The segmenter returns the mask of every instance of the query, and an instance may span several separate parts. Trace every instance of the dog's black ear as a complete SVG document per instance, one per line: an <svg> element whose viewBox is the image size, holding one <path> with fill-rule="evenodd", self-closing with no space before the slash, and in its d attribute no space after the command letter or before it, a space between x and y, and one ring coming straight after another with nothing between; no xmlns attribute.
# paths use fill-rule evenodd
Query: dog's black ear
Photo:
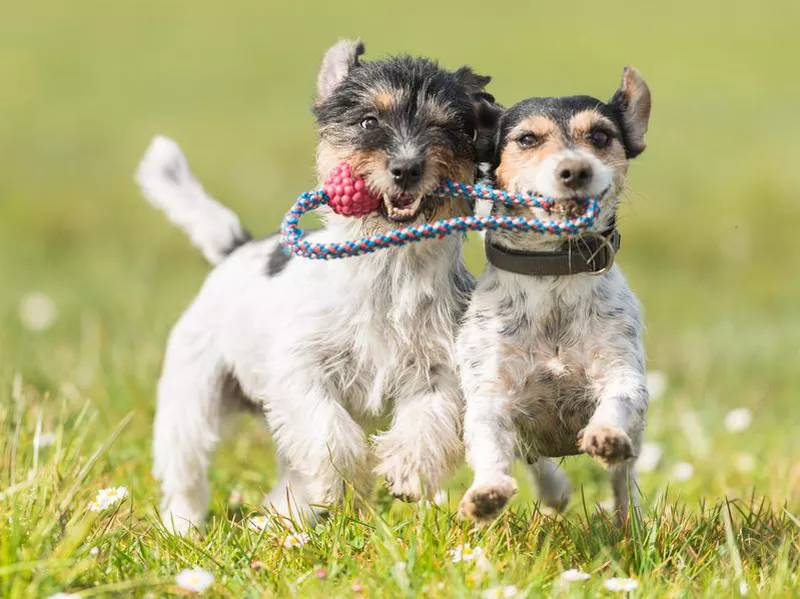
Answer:
<svg viewBox="0 0 800 599"><path fill-rule="evenodd" d="M325 54L317 78L317 97L315 101L319 104L328 98L333 91L345 78L353 67L357 67L359 63L359 58L365 51L364 44L359 40L343 40L332 46Z"/></svg>
<svg viewBox="0 0 800 599"><path fill-rule="evenodd" d="M473 95L473 104L476 110L477 126L475 143L477 162L493 162L496 148L498 124L504 112L503 107L495 101L491 94L483 92Z"/></svg>
<svg viewBox="0 0 800 599"><path fill-rule="evenodd" d="M642 153L646 146L644 137L647 132L651 108L651 95L648 86L635 68L625 66L621 85L612 98L609 103L612 107L616 108L620 115L624 129L627 158L632 158Z"/></svg>
<svg viewBox="0 0 800 599"><path fill-rule="evenodd" d="M474 72L470 66L462 66L454 72L456 79L472 94L483 91L486 86L491 81L491 77L480 75Z"/></svg>

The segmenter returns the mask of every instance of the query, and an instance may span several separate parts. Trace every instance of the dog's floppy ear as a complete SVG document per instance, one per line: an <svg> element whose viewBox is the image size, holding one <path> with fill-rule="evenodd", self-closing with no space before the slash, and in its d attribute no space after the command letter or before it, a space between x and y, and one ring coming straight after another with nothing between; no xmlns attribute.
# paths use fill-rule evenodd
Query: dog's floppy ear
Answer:
<svg viewBox="0 0 800 599"><path fill-rule="evenodd" d="M357 67L359 63L359 57L365 52L364 43L360 40L343 40L335 44L325 53L317 78L317 96L316 100L318 104L326 100L333 91L345 78L353 67Z"/></svg>
<svg viewBox="0 0 800 599"><path fill-rule="evenodd" d="M646 145L644 137L647 131L651 108L651 95L648 86L635 68L625 67L620 88L616 91L609 104L618 110L622 120L622 124L625 130L626 152L630 159L644 152Z"/></svg>
<svg viewBox="0 0 800 599"><path fill-rule="evenodd" d="M502 107L495 102L495 98L483 88L491 81L491 77L477 74L469 66L463 66L454 73L459 82L465 87L471 97L477 120L477 124L475 144L478 162L489 162L494 152L494 134L497 123L504 111Z"/></svg>

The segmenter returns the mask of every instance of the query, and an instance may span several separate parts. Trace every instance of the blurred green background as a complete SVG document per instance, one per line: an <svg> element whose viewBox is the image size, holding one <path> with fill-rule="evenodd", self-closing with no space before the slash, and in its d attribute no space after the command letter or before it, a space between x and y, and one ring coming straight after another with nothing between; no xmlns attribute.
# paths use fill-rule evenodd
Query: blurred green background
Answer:
<svg viewBox="0 0 800 599"><path fill-rule="evenodd" d="M667 373L668 394L652 408L649 436L668 447L670 459L692 460L699 474L685 488L711 496L752 485L778 506L800 488L800 440L795 436L800 415L800 248L800 78L798 74L800 3L794 0L757 3L740 1L608 2L254 2L40 0L4 4L0 18L0 376L5 390L15 371L43 394L71 391L91 399L108 425L134 409L134 421L111 459L128 466L129 484L150 499L155 488L146 476L154 389L166 334L207 273L208 267L185 237L143 201L132 180L133 170L154 133L176 138L208 190L233 209L256 235L276 230L283 212L300 191L313 187L314 125L309 111L318 63L324 50L341 37L363 37L368 59L395 53L429 55L452 69L466 63L494 78L489 90L506 105L531 95L589 94L608 99L617 86L624 64L636 65L652 88L653 110L647 150L634 164L620 222L624 240L619 260L647 310L649 368ZM38 290L53 299L59 315L50 329L38 333L23 328L18 314L21 297ZM723 414L733 407L748 407L756 417L745 437L719 436ZM720 457L743 450L756 454L760 468L746 480L720 470ZM250 440L239 436L233 459L261 486L269 482L253 466ZM468 248L469 263L477 272L482 266L481 246L473 241ZM252 445L263 443L263 435L255 430Z"/></svg>

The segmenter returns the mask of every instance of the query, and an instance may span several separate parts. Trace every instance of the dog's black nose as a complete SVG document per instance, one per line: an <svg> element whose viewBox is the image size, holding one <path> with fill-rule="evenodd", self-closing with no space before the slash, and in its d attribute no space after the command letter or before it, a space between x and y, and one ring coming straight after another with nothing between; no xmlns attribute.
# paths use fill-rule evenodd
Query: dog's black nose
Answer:
<svg viewBox="0 0 800 599"><path fill-rule="evenodd" d="M424 168L424 160L419 158L394 158L389 161L388 168L396 184L403 189L407 189L420 181Z"/></svg>
<svg viewBox="0 0 800 599"><path fill-rule="evenodd" d="M578 189L587 185L591 182L592 176L592 168L588 161L577 158L568 158L561 161L556 168L557 177L560 184L570 189Z"/></svg>

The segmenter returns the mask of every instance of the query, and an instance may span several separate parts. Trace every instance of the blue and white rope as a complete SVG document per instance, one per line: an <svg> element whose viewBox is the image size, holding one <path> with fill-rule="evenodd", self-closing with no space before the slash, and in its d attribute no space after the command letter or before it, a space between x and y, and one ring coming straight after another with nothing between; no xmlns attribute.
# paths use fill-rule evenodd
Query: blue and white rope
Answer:
<svg viewBox="0 0 800 599"><path fill-rule="evenodd" d="M558 236L572 236L579 235L594 223L600 211L597 197L589 197L585 199L584 211L561 220L530 218L515 216L461 216L392 230L353 240L335 243L313 243L303 239L303 231L299 226L300 217L328 202L328 196L323 190L302 193L285 217L281 227L281 243L289 251L305 258L326 260L353 257L374 252L378 250L469 231L499 230L547 233ZM549 212L554 204L554 199L541 196L511 193L480 184L472 185L446 180L431 195L460 199L486 200L511 206L521 206L534 207Z"/></svg>

